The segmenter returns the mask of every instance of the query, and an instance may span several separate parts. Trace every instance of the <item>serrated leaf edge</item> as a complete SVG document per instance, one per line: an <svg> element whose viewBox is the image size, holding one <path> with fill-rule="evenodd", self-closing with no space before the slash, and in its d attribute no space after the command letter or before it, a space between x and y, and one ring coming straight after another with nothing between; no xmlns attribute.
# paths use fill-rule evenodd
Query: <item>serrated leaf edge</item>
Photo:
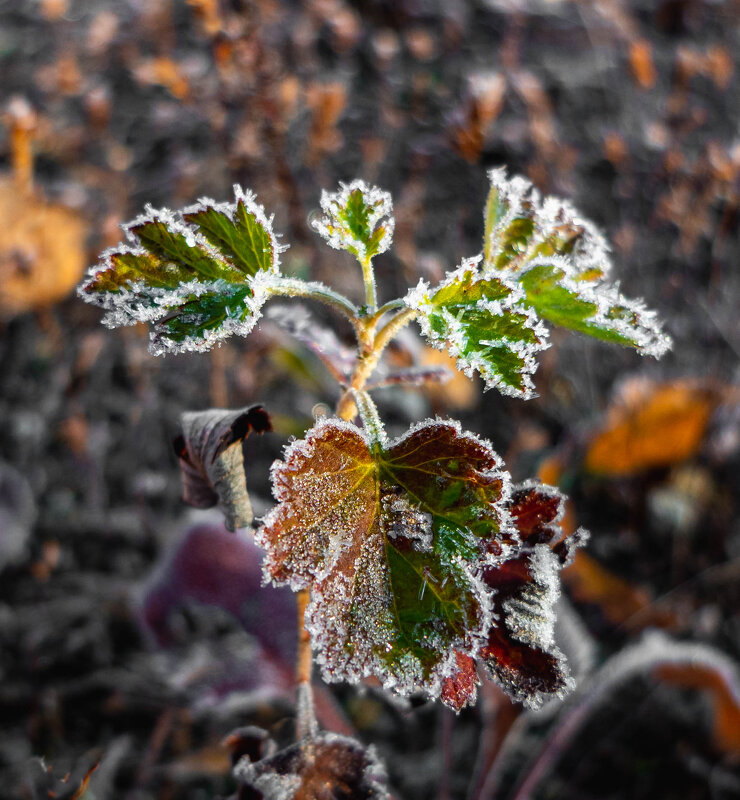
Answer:
<svg viewBox="0 0 740 800"><path fill-rule="evenodd" d="M243 203L247 212L255 217L258 223L262 225L268 234L272 246L273 262L269 270L263 270L259 272L274 275L280 274L280 254L289 249L289 245L280 243L279 239L280 235L274 231L274 213L268 217L262 204L257 202L255 193L248 189L246 190L238 184L233 184L234 202L218 202L208 197L200 197L196 203L181 209L180 215L183 219L186 215L204 212L210 209L223 213L236 225L236 210L239 202ZM217 249L206 240L206 244L217 253ZM206 239L202 234L198 234L202 239Z"/></svg>
<svg viewBox="0 0 740 800"><path fill-rule="evenodd" d="M517 260L526 262L529 255L550 236L554 233L560 219L565 219L582 228L584 232L571 256L575 270L579 273L595 264L601 266L604 277L612 271L611 250L609 243L595 224L582 216L569 201L555 196L542 196L538 189L527 179L521 176L507 177L506 166L489 170L488 176L492 189L496 189L509 206L507 213L492 230L487 244L490 249L503 231L507 229L515 219L532 215L535 229L526 251L518 256ZM525 203L530 205L531 209L525 209Z"/></svg>
<svg viewBox="0 0 740 800"><path fill-rule="evenodd" d="M444 280L430 291L430 284L423 279L402 298L406 306L418 312L416 319L425 337L434 348L448 351L457 361L458 368L471 379L477 371L483 379L486 390L496 388L504 395L526 399L536 396L532 375L537 371L536 353L550 347L548 330L534 310L523 304L525 295L521 287L504 271L481 273L478 268L483 256L479 255L464 260L455 270L448 272ZM431 295L459 280L469 271L474 272L476 281L493 277L499 280L511 291L503 300L480 300L477 305L495 316L504 316L509 312L525 316L524 327L533 331L539 341L535 343L525 343L505 337L494 340L482 340L481 343L495 346L506 345L524 361L524 368L521 373L525 389L521 391L502 382L502 376L493 373L483 358L464 355L458 340L464 334L462 326L454 315L443 309L442 314L450 330L450 334L442 336L432 329L429 320L430 310L433 306Z"/></svg>
<svg viewBox="0 0 740 800"><path fill-rule="evenodd" d="M555 266L565 273L560 282L567 290L575 292L581 299L597 305L597 312L588 320L605 327L635 342L639 354L661 358L672 346L671 337L661 331L657 319L657 313L647 308L642 300L632 300L619 293L619 283L606 281L613 268L609 244L596 225L584 217L566 200L552 196L544 196L523 176L507 177L507 168L501 167L489 170L488 175L491 185L509 206L506 214L492 230L487 244L490 249L515 218L532 215L535 230L525 252L516 257L522 265L519 269L505 268L500 270L484 264L483 275L501 278L505 276L518 277L537 266ZM554 232L562 218L585 230L578 243L568 256L559 255L530 257L531 253ZM627 323L606 317L606 313L612 305L620 305L637 314L643 329L630 327ZM598 280L589 283L577 279L592 266L599 266L603 273ZM525 203L531 205L530 209L523 208Z"/></svg>
<svg viewBox="0 0 740 800"><path fill-rule="evenodd" d="M366 248L364 243L355 239L348 232L344 235L338 233L333 230L332 218L337 218L339 210L346 206L352 192L360 190L366 203L370 207L378 204L369 216L369 222L372 229L386 216L385 232L374 255L380 254L388 250L392 241L395 225L392 197L390 193L375 186L369 186L363 179L357 179L347 184L340 182L338 192L321 191L320 205L325 216L311 223L313 227L322 237L331 248L339 250L354 249L361 260L366 259Z"/></svg>
<svg viewBox="0 0 740 800"><path fill-rule="evenodd" d="M484 273L487 277L520 276L537 267L553 267L564 272L559 282L565 289L576 294L579 300L596 305L596 312L585 320L589 323L604 327L633 342L638 353L643 356L648 355L658 359L672 348L672 338L662 331L658 322L657 312L647 307L642 299L632 299L625 296L619 291L619 282L599 280L591 283L577 280L578 270L571 258L559 255L536 257L519 271L489 269ZM607 317L608 311L614 306L623 306L630 312L637 315L638 325L633 327L623 320ZM527 304L526 296L522 291L521 304Z"/></svg>
<svg viewBox="0 0 740 800"><path fill-rule="evenodd" d="M181 305L185 297L196 299L209 293L223 294L229 286L249 286L253 295L243 300L251 312L247 321L228 317L218 328L204 331L202 336L190 336L176 341L156 328L150 332L149 352L156 356L169 353L204 352L233 335L247 336L261 317L261 308L269 297L270 279L280 275L280 254L289 248L278 242L278 235L273 228L274 215L268 216L254 193L234 183L233 188L235 202L217 202L204 196L197 203L176 212L166 208L156 209L149 204L145 205L145 213L120 226L129 244L121 243L102 252L97 263L88 269L86 278L77 290L77 295L86 302L99 306L107 312L101 321L109 329L141 323L156 323L166 316L173 306ZM160 222L172 233L183 235L188 246L200 248L213 258L228 267L230 263L195 227L184 220L184 215L212 208L226 214L233 223L237 205L240 201L266 230L272 243L273 262L269 270L261 270L251 277L245 275L243 281L233 283L219 279L208 281L195 278L174 289L148 286L144 281L135 281L115 292L86 292L87 288L99 275L115 266L112 260L115 255L126 254L145 257L151 254L141 244L133 229L141 225ZM144 292L152 299L154 304L137 302Z"/></svg>
<svg viewBox="0 0 740 800"><path fill-rule="evenodd" d="M358 682L370 676L376 676L385 688L402 695L421 693L430 698L439 698L443 683L455 670L457 651L476 659L487 641L489 630L497 619L492 602L493 593L480 576L485 566L498 566L518 553L521 546L520 538L507 506L511 497L512 483L501 459L488 440L463 429L459 421L436 417L417 422L401 435L383 444L384 451L391 450L419 431L430 426L444 426L452 429L458 437L482 447L492 454L496 466L487 473L501 481L501 494L494 504L500 519L500 529L510 535L515 543L501 542L501 553L484 555L474 564L458 556L452 562L462 571L481 610L479 625L467 631L467 640L453 645L446 643L447 655L422 679L421 669L412 654L405 654L393 670L373 652L374 642L364 651L362 659L354 657L338 671L335 663L328 663L325 653L331 648L326 622L320 614L323 598L316 585L312 589L312 598L306 610L305 626L311 636L315 660L326 682ZM284 449L282 460L273 461L270 472L273 494L278 504L293 497L291 491L282 481L283 466L295 455L309 460L315 451L316 443L327 428L343 430L361 439L371 452L374 440L364 431L352 423L336 418L325 418L316 423L301 440L293 440ZM267 552L263 564L263 585L288 585L295 591L311 586L331 572L342 552L352 542L349 535L338 532L334 538L334 547L323 562L323 568L314 575L294 575L283 581L276 581L270 573L270 548L262 533L263 528L270 527L278 513L277 504L262 520L262 524L255 534L255 542ZM337 602L335 581L331 602Z"/></svg>

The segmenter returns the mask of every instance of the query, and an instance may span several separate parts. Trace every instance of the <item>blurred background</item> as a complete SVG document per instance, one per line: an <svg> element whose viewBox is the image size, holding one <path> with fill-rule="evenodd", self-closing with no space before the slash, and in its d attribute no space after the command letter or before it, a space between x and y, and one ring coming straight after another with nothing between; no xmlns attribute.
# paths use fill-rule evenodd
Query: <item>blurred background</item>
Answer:
<svg viewBox="0 0 740 800"><path fill-rule="evenodd" d="M442 386L380 389L376 397L393 433L432 413L454 416L492 442L518 481L537 474L572 497L564 526L586 525L593 539L564 575L558 637L580 686L569 701L526 714L486 683L477 706L457 716L432 704L399 704L373 692L338 686L317 693L321 724L377 745L398 798L740 798L740 394L738 389L740 336L740 4L735 0L396 0L116 0L0 0L0 785L3 798L225 798L234 792L226 734L255 722L286 743L292 735L293 596L259 587L259 554L247 537L227 535L215 516L185 510L172 443L182 410L265 403L276 432L246 440L248 484L257 515L271 506L267 469L291 434L299 436L339 395L323 364L267 318L246 341L233 339L211 354L151 357L144 329L104 330L98 310L75 299L74 288L99 252L121 240L119 226L148 204L178 208L204 195L228 201L233 182L255 190L290 249L282 256L286 272L325 281L359 301L363 286L347 255L326 249L309 227L322 191L359 176L392 192L397 220L393 250L375 261L382 302L423 278L432 281L480 249L488 168L501 165L530 178L543 192L566 197L611 240L622 290L657 309L676 345L661 362L557 331L535 377L539 398L526 403L501 397L457 376ZM387 355L394 366L444 361L411 333ZM352 333L333 320L346 343Z"/></svg>

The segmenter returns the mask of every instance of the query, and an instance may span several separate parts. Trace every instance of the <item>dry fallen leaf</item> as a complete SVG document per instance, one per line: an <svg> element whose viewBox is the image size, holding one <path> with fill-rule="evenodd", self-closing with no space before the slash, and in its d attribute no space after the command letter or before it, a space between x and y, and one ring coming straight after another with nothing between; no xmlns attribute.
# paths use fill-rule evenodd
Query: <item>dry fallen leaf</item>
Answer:
<svg viewBox="0 0 740 800"><path fill-rule="evenodd" d="M4 118L10 131L13 171L11 175L0 177L0 218L4 223L0 228L0 317L8 318L33 309L50 306L64 298L76 286L85 268L85 241L87 233L85 222L70 209L46 202L33 187L33 161L32 142L37 123L36 113L23 97L14 97L8 104Z"/></svg>
<svg viewBox="0 0 740 800"><path fill-rule="evenodd" d="M592 438L585 457L585 467L589 472L612 476L629 475L652 468L668 466L685 460L693 455L699 448L711 415L720 400L719 392L695 381L681 380L670 383L660 384L647 381L632 381L625 386L620 396L608 412L604 427Z"/></svg>
<svg viewBox="0 0 740 800"><path fill-rule="evenodd" d="M645 40L637 40L630 45L629 56L629 62L633 78L636 83L641 89L648 90L655 86L657 79L657 73L653 60L651 43Z"/></svg>

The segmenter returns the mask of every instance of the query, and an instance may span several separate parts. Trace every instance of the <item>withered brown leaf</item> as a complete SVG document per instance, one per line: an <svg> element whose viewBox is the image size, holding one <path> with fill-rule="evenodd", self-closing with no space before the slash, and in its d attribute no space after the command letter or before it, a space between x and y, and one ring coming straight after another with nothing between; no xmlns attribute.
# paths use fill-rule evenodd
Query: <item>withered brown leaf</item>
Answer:
<svg viewBox="0 0 740 800"><path fill-rule="evenodd" d="M173 445L180 464L183 488L183 501L197 508L209 508L218 504L224 514L226 527L230 530L251 526L253 518L252 510L247 491L241 443L251 432L261 433L272 430L269 416L261 404L237 410L210 409L198 412L186 412L181 417L182 433L175 438Z"/></svg>
<svg viewBox="0 0 740 800"><path fill-rule="evenodd" d="M328 732L302 741L254 763L245 758L237 766L235 772L245 792L238 796L258 800L373 800L387 799L385 768L378 760L372 747L366 748L353 739Z"/></svg>

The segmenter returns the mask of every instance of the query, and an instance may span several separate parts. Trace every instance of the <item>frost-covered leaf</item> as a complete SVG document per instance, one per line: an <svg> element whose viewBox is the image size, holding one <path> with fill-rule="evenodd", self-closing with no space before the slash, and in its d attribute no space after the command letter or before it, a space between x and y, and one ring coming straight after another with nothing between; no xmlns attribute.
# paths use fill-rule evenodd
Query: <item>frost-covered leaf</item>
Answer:
<svg viewBox="0 0 740 800"><path fill-rule="evenodd" d="M303 440L293 443L272 470L273 490L279 503L257 532L257 542L266 549L265 574L277 584L289 583L295 590L310 586L312 590L305 621L325 680L356 682L372 674L401 695L419 691L435 698L456 663L456 652L475 656L490 628L490 593L479 577L482 565L501 563L519 542L504 507L508 478L491 446L447 421L426 421L392 443L372 441L356 426L333 419L320 421Z"/></svg>
<svg viewBox="0 0 740 800"><path fill-rule="evenodd" d="M530 481L515 488L506 506L522 541L517 553L501 563L483 567L483 580L491 592L493 615L486 642L477 655L490 674L512 698L535 708L548 696L559 696L573 687L563 657L554 643L555 603L560 593L559 570L570 561L573 551L586 540L583 530L564 538L557 523L562 514L563 498L556 489ZM476 701L476 662L458 651L456 668L443 684L442 700L456 710Z"/></svg>
<svg viewBox="0 0 740 800"><path fill-rule="evenodd" d="M423 281L405 297L406 305L418 312L417 319L426 338L439 349L445 349L457 359L458 366L470 377L477 371L485 379L487 387L497 387L505 394L528 397L533 389L531 375L536 369L535 353L547 347L547 332L534 313L522 305L523 293L506 275L484 277L478 269L479 259L470 259L449 275L433 290Z"/></svg>
<svg viewBox="0 0 740 800"><path fill-rule="evenodd" d="M385 770L372 747L366 748L354 739L331 733L325 733L302 741L252 764L247 756L236 765L235 774L242 786L238 797L253 800L351 800L386 800L388 796Z"/></svg>
<svg viewBox="0 0 740 800"><path fill-rule="evenodd" d="M234 333L246 336L259 318L261 308L267 297L265 283L279 272L279 245L270 220L252 194L235 186L235 203L217 203L205 198L196 206L177 213L148 207L145 215L124 226L128 241L105 252L99 264L93 267L79 290L81 298L106 308L105 324L112 327L144 321L153 323L150 350L156 354L194 350L205 350Z"/></svg>
<svg viewBox="0 0 740 800"><path fill-rule="evenodd" d="M331 193L324 191L321 198L321 208L325 215L314 223L314 227L331 247L348 251L361 262L368 261L378 254L386 251L390 246L395 225L391 195L375 186L368 186L363 180L356 180L348 184L341 184L338 192Z"/></svg>
<svg viewBox="0 0 740 800"><path fill-rule="evenodd" d="M562 515L563 498L555 488L527 482L513 490L509 510L522 541L522 547L517 556L499 565L486 567L484 571L484 582L493 592L493 604L496 621L491 627L486 645L481 649L480 656L491 674L511 697L535 708L548 696L559 695L573 687L562 655L554 643L555 604L560 592L559 571L570 563L574 551L586 541L587 536L582 529L564 538L557 523Z"/></svg>
<svg viewBox="0 0 740 800"><path fill-rule="evenodd" d="M210 409L198 412L186 412L181 417L182 434L175 438L174 447L180 463L183 487L183 501L198 508L209 508L218 504L225 516L226 525L229 530L250 526L253 517L247 491L241 443L252 431L260 433L272 430L269 416L262 406L258 405L237 410Z"/></svg>
<svg viewBox="0 0 740 800"><path fill-rule="evenodd" d="M553 197L542 198L527 180L521 177L507 178L503 168L490 171L491 187L484 216L485 228L482 270L486 277L509 278L520 285L524 293L516 302L523 308L533 309L542 320L606 341L634 347L641 353L659 357L670 347L670 339L662 332L653 312L647 309L641 301L634 301L622 296L616 285L606 281L611 267L608 245L594 225L581 217L568 203Z"/></svg>

